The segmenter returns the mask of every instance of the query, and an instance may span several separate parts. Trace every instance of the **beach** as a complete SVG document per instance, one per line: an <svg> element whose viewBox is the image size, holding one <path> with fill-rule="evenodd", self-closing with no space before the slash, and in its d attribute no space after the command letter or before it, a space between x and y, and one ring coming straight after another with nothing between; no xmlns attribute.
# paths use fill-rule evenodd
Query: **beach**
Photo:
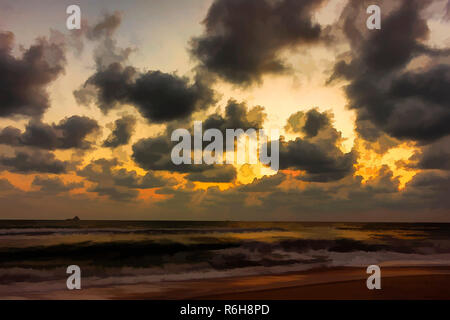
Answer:
<svg viewBox="0 0 450 320"><path fill-rule="evenodd" d="M223 299L288 300L311 299L448 299L450 295L450 244L448 224L380 224L342 223L274 223L252 222L245 223L219 222L114 222L110 221L66 222L36 221L22 222L4 222L0 231L0 299ZM369 290L366 285L368 265L378 265L381 269L381 290ZM72 265L78 266L81 273L81 290L68 290L66 283L69 276L66 269Z"/></svg>
<svg viewBox="0 0 450 320"><path fill-rule="evenodd" d="M201 297L205 299L270 300L370 300L377 299L390 300L431 299L435 300L450 299L450 268L412 268L407 267L403 268L389 268L383 269L382 286L380 290L369 290L366 286L366 276L359 269L342 269L311 273L309 274L280 276L280 280L288 281L290 277L294 278L285 286L267 288Z"/></svg>
<svg viewBox="0 0 450 320"><path fill-rule="evenodd" d="M10 297L16 299L33 299L92 300L101 299L124 300L259 300L372 300L376 299L391 300L412 300L421 299L444 300L450 299L450 267L384 267L382 271L381 290L369 290L366 286L367 273L362 268L335 268L274 275L265 275L185 281L168 281L157 284L149 284L117 285L105 287L94 287L78 290L58 290L50 292L32 293Z"/></svg>

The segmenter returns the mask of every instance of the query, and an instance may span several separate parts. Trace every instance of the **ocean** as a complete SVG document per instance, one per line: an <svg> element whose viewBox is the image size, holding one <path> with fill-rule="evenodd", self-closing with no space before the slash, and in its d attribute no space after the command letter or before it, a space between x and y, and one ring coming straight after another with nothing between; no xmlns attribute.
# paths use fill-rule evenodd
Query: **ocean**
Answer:
<svg viewBox="0 0 450 320"><path fill-rule="evenodd" d="M141 284L157 287L166 282L254 275L267 275L336 267L366 267L373 264L384 266L450 266L450 224L434 223L339 223L285 222L204 222L182 221L22 221L2 220L0 224L0 298L18 297L26 293L30 294L64 289L67 277L66 268L70 265L77 265L82 269L83 288L108 287Z"/></svg>

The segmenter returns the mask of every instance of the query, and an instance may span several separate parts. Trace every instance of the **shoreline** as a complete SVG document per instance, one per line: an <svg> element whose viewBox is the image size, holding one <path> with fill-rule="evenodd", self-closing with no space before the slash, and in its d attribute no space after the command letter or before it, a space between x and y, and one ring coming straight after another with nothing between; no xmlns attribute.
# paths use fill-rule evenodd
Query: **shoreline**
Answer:
<svg viewBox="0 0 450 320"><path fill-rule="evenodd" d="M30 293L13 297L1 297L0 299L42 299L81 300L85 299L140 300L318 300L364 300L381 299L392 300L439 299L450 300L450 266L398 267L381 267L381 290L369 290L366 286L366 280L370 275L366 274L366 268L360 267L339 267L327 268L281 274L233 277L209 279L174 281L164 281L156 283L146 283L126 284L103 287L82 288L82 290L61 290L37 293Z"/></svg>
<svg viewBox="0 0 450 320"><path fill-rule="evenodd" d="M370 275L365 272L366 268L344 267L312 270L281 275L271 276L273 281L257 288L245 289L241 291L193 297L193 299L206 300L339 300L406 299L450 299L450 267L382 267L381 290L368 290L366 284L366 280ZM237 283L248 284L260 280L261 276L245 277L236 279Z"/></svg>

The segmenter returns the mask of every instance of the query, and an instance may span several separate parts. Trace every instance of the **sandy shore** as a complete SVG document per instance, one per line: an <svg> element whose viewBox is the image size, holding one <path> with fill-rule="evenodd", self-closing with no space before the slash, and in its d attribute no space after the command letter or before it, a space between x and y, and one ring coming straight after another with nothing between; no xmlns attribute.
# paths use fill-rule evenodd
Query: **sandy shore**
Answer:
<svg viewBox="0 0 450 320"><path fill-rule="evenodd" d="M235 279L229 279L229 285L237 290L227 293L198 296L192 298L205 299L234 299L279 300L318 299L438 299L450 299L450 268L446 267L400 268L382 268L381 290L368 290L366 284L367 275L364 269L356 268L343 268L305 272L301 273L262 277L246 277Z"/></svg>
<svg viewBox="0 0 450 320"><path fill-rule="evenodd" d="M381 290L368 290L366 286L367 275L364 268L335 268L276 275L255 276L183 281L168 281L157 283L144 283L101 288L95 287L72 291L67 290L42 294L25 295L21 298L42 299L220 299L230 299L234 300L247 299L263 300L338 299L450 299L450 267L382 267Z"/></svg>
<svg viewBox="0 0 450 320"><path fill-rule="evenodd" d="M345 281L322 284L308 285L252 291L231 294L213 295L207 297L203 297L204 299L225 300L229 299L244 300L341 300L372 300L376 299L387 300L415 300L419 299L446 300L450 299L450 275L416 275L412 276L397 276L387 277L382 281L382 290L368 290L362 280Z"/></svg>

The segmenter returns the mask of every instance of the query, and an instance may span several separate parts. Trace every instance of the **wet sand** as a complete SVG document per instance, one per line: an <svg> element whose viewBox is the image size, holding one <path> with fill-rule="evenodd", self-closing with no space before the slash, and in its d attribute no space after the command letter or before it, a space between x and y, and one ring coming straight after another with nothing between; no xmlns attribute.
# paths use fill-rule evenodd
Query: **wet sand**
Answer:
<svg viewBox="0 0 450 320"><path fill-rule="evenodd" d="M381 290L369 290L366 285L367 275L364 269L354 268L335 269L276 276L271 284L266 284L271 288L264 288L252 290L251 285L262 280L257 278L247 278L235 280L238 284L249 284L246 289L230 293L205 296L197 298L204 299L228 299L285 300L329 299L333 300L350 299L361 299L365 300L382 299L450 299L450 268L445 267L441 268L436 267L416 268L382 268Z"/></svg>
<svg viewBox="0 0 450 320"><path fill-rule="evenodd" d="M122 285L105 288L87 288L76 291L63 291L25 297L35 299L176 299L192 299L219 300L223 299L238 300L244 299L265 300L291 300L330 299L334 300L351 299L450 299L450 267L382 267L381 290L369 290L366 286L367 275L364 268L339 268L325 269L277 275L251 276L227 278L183 281L168 281L159 283L145 284Z"/></svg>
<svg viewBox="0 0 450 320"><path fill-rule="evenodd" d="M232 294L214 295L208 297L204 297L205 299L224 300L230 299L243 300L375 300L416 300L421 299L430 300L446 300L450 299L450 275L427 275L425 276L408 276L388 277L383 281L381 290L368 290L361 281L346 281L333 283L301 286L257 291L245 292Z"/></svg>

